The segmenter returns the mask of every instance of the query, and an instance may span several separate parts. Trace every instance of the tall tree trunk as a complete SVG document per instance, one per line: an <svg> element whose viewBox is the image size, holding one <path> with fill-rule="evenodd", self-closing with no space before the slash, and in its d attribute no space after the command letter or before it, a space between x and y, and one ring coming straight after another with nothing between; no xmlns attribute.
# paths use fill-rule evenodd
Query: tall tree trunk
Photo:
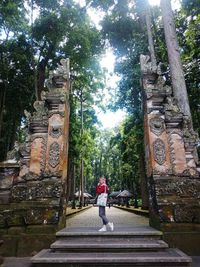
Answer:
<svg viewBox="0 0 200 267"><path fill-rule="evenodd" d="M36 81L37 83L37 87L36 98L39 100L41 100L41 93L44 88L45 76L45 72L48 61L49 60L42 59L40 63L39 61L38 72L38 77Z"/></svg>
<svg viewBox="0 0 200 267"><path fill-rule="evenodd" d="M3 116L4 108L6 97L6 88L3 88L2 91L3 91L1 96L0 111L0 137L2 136L2 132L3 120Z"/></svg>
<svg viewBox="0 0 200 267"><path fill-rule="evenodd" d="M74 163L73 164L73 169L72 184L72 195L73 193L72 200L72 209L76 209L75 195L76 187L76 167Z"/></svg>
<svg viewBox="0 0 200 267"><path fill-rule="evenodd" d="M37 100L41 100L41 92L42 92L44 88L45 78L45 74L46 68L50 58L54 56L53 55L54 48L53 44L49 44L49 47L46 56L40 61L39 61L37 73L37 77L35 77L35 82L37 82L37 89L36 96Z"/></svg>
<svg viewBox="0 0 200 267"><path fill-rule="evenodd" d="M83 155L83 151L82 151L81 155L80 172L80 189L81 193L80 206L81 208L84 204L84 168ZM83 135L83 90L81 90L80 100L81 104L81 137L82 147L81 149L83 150L83 139L82 141Z"/></svg>
<svg viewBox="0 0 200 267"><path fill-rule="evenodd" d="M148 1L145 2L147 2L146 5L146 10L145 15L147 31L148 39L149 49L151 60L153 66L156 67L157 62L156 61L155 51L154 47L152 31L151 22L151 12L150 7Z"/></svg>
<svg viewBox="0 0 200 267"><path fill-rule="evenodd" d="M167 46L168 57L170 66L170 70L171 76L174 95L178 102L179 107L183 113L185 115L189 116L190 120L191 118L191 113L188 98L184 74L180 57L179 47L176 32L172 9L171 6L171 1L169 0L161 0L161 8L163 20L164 30L165 34L165 38Z"/></svg>
<svg viewBox="0 0 200 267"><path fill-rule="evenodd" d="M66 181L67 185L66 200L67 205L68 207L68 202L72 192L71 190L72 186L73 169L73 163L71 159L70 158L69 156L68 163L68 168L67 179L67 183Z"/></svg>
<svg viewBox="0 0 200 267"><path fill-rule="evenodd" d="M140 184L141 192L142 204L142 208L144 209L148 209L149 205L149 198L148 189L147 178L145 172L145 162L144 155L142 152L140 155L139 165L140 173Z"/></svg>

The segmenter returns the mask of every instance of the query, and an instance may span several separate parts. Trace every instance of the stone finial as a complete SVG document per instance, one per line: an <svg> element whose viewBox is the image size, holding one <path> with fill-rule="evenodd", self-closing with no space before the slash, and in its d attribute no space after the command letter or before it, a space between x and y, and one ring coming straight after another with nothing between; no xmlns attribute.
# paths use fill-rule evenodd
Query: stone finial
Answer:
<svg viewBox="0 0 200 267"><path fill-rule="evenodd" d="M7 156L7 161L11 160L18 161L19 159L19 145L18 141L15 141L14 146L14 148L12 150L8 151Z"/></svg>
<svg viewBox="0 0 200 267"><path fill-rule="evenodd" d="M69 78L69 58L65 59L61 59L60 62L62 64L58 64L58 66L55 72L57 75L62 75L63 77L64 78L68 80Z"/></svg>
<svg viewBox="0 0 200 267"><path fill-rule="evenodd" d="M142 55L142 53L140 56L140 60L141 70L143 74L149 74L156 73L157 75L157 66L153 65L151 61L150 60L150 56L148 55Z"/></svg>
<svg viewBox="0 0 200 267"><path fill-rule="evenodd" d="M54 71L50 71L49 73L49 77L45 82L45 86L51 91L57 88L62 88L66 82L67 80L68 82L70 77L69 66L69 60L68 58L66 59L62 59L60 60L60 64L57 64L57 69Z"/></svg>
<svg viewBox="0 0 200 267"><path fill-rule="evenodd" d="M172 97L167 97L166 99L165 110L170 111L175 114L180 113L180 110L177 103L176 99Z"/></svg>
<svg viewBox="0 0 200 267"><path fill-rule="evenodd" d="M45 106L45 102L43 101L35 101L33 105L35 110L36 110L33 114L33 118L36 119L40 119L44 117L45 116L47 116L47 108Z"/></svg>
<svg viewBox="0 0 200 267"><path fill-rule="evenodd" d="M24 110L24 113L27 123L28 126L30 123L31 117L31 113L26 110Z"/></svg>

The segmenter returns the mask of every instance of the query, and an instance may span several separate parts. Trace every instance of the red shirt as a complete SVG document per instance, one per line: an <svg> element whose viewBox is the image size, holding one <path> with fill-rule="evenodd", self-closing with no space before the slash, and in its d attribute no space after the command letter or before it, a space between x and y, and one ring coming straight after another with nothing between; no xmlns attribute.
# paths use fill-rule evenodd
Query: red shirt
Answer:
<svg viewBox="0 0 200 267"><path fill-rule="evenodd" d="M96 193L99 194L104 193L108 193L108 186L105 184L98 184L96 188Z"/></svg>

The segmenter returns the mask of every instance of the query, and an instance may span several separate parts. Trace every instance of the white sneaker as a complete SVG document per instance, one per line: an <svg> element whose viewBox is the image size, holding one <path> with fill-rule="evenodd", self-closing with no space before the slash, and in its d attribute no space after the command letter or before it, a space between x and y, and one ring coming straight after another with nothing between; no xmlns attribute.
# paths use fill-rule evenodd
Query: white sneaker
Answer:
<svg viewBox="0 0 200 267"><path fill-rule="evenodd" d="M110 222L107 224L111 231L114 231L114 224L111 222Z"/></svg>
<svg viewBox="0 0 200 267"><path fill-rule="evenodd" d="M103 227L97 231L102 232L103 232L107 231L106 226L107 225L103 225Z"/></svg>

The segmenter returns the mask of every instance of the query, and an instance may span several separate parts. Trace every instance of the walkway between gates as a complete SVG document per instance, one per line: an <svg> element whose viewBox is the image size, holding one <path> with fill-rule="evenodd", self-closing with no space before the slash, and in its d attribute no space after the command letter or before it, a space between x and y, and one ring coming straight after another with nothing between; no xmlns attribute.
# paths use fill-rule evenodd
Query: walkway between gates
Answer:
<svg viewBox="0 0 200 267"><path fill-rule="evenodd" d="M115 226L115 230L126 228L148 228L149 224L148 218L138 215L113 207L109 208L107 206L106 210L107 216L110 221L114 222ZM88 231L88 229L92 229L92 231L97 231L102 225L101 220L98 215L98 207L93 207L84 211L72 216L67 218L66 222L66 226L69 230L73 228L74 229L76 228ZM0 267L31 267L30 258L6 258L3 265ZM200 257L193 257L193 263L192 267L200 267Z"/></svg>
<svg viewBox="0 0 200 267"><path fill-rule="evenodd" d="M121 228L126 227L130 227L134 226L135 227L148 226L149 222L148 218L141 216L136 215L127 211L123 211L117 208L111 207L112 208L107 207L106 209L106 213L107 217L110 221L114 223L116 229L120 227ZM77 215L67 219L66 223L66 227L70 228L73 227L84 227L86 228L91 227L92 229L96 228L98 230L102 225L102 221L99 216L98 213L98 207L93 207Z"/></svg>

